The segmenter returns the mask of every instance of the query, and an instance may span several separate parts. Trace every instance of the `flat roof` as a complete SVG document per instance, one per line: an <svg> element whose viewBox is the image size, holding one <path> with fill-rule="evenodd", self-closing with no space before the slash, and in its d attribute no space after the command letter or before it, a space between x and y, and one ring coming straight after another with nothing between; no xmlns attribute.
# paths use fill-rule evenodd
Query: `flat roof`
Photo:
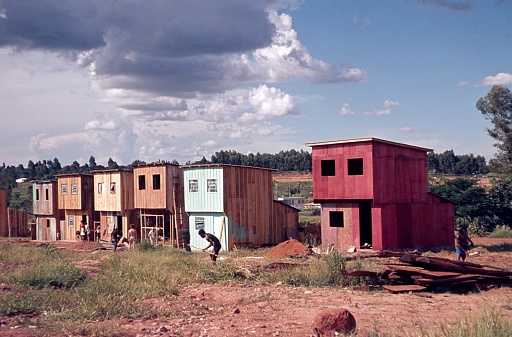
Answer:
<svg viewBox="0 0 512 337"><path fill-rule="evenodd" d="M345 140L335 140L331 141L317 142L306 143L305 145L311 147L320 146L324 146L340 144L360 143L363 142L378 142L391 145L410 148L427 152L433 152L433 149L416 146L403 143L400 143L381 139L372 137L368 138L349 139Z"/></svg>
<svg viewBox="0 0 512 337"><path fill-rule="evenodd" d="M279 171L276 169L259 167L242 165L227 164L217 163L211 163L207 164L197 164L183 165L179 167L186 168L191 168L212 167L236 167L245 168L256 169L274 171Z"/></svg>

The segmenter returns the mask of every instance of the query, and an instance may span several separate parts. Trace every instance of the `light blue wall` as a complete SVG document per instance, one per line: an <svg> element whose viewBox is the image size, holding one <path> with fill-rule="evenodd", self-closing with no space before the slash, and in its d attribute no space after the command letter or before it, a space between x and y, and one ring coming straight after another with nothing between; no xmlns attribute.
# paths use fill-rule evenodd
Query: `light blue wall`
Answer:
<svg viewBox="0 0 512 337"><path fill-rule="evenodd" d="M224 212L223 198L224 194L223 187L223 168L215 166L213 167L209 166L207 167L190 167L184 169L184 183L185 205L185 210L187 213L194 212ZM207 192L207 179L217 179L217 192ZM198 180L198 192L190 192L189 187L189 182L194 179Z"/></svg>
<svg viewBox="0 0 512 337"><path fill-rule="evenodd" d="M228 234L230 231L229 219L223 213L201 212L195 212L189 214L190 245L192 250L202 249L208 245L208 242L203 238L198 235L198 228L196 228L196 221L198 217L204 218L204 228L205 232L213 234L220 240L222 247L222 251L228 251Z"/></svg>

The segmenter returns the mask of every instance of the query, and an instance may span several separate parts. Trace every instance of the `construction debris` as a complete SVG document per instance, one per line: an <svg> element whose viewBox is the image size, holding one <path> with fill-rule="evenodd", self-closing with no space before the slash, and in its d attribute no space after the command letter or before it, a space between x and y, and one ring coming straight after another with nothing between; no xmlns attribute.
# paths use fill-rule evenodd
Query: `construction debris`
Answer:
<svg viewBox="0 0 512 337"><path fill-rule="evenodd" d="M467 262L462 262L441 258L425 257L416 252L414 254L408 253L400 253L383 251L379 253L379 257L398 257L398 263L386 263L387 269L382 273L357 270L347 270L344 275L351 276L366 276L378 278L384 289L394 293L405 292L429 291L439 289L440 286L447 287L457 290L465 290L473 288L478 288L483 290L498 286L512 286L512 271L496 267Z"/></svg>

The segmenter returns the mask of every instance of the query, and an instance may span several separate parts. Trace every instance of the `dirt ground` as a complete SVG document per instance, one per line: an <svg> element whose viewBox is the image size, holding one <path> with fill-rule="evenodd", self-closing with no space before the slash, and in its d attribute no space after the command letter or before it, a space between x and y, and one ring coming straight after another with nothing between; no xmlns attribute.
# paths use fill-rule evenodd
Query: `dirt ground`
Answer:
<svg viewBox="0 0 512 337"><path fill-rule="evenodd" d="M154 305L158 311L177 307L181 308L181 316L171 319L161 316L151 320L137 320L119 319L110 323L119 327L119 336L139 337L148 336L224 336L228 337L243 336L314 336L311 325L316 314L329 308L345 308L353 314L357 322L356 336L367 336L378 331L378 336L421 336L421 330L431 331L439 329L441 324L449 325L458 321L480 316L489 311L500 312L504 320L512 322L512 288L495 288L481 292L458 293L448 292L428 292L393 294L384 290L372 291L354 291L347 289L292 287L279 284L242 284L233 283L226 285L204 285L184 288L177 296L144 300L150 305ZM499 252L493 247L504 242L512 244L512 239L492 239L474 238L476 246L472 251L474 255L469 258L470 262L512 270L512 251ZM41 336L43 331L35 327L16 327L16 317L0 317L0 336ZM96 254L97 243L63 243L62 248L82 251L86 254ZM443 251L439 253L428 252L424 255L454 258L454 252ZM93 277L96 267L92 261L90 266L81 266ZM101 255L108 257L111 251L102 251ZM381 262L392 262L392 257L388 259ZM83 324L98 324L95 322L86 322Z"/></svg>

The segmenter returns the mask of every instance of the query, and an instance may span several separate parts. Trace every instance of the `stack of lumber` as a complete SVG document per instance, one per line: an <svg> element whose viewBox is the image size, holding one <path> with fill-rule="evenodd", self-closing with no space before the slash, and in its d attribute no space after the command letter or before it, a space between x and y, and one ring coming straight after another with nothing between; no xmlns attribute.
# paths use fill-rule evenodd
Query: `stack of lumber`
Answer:
<svg viewBox="0 0 512 337"><path fill-rule="evenodd" d="M485 289L496 286L512 286L512 272L498 267L480 265L475 263L454 261L449 259L421 256L417 254L383 252L380 256L385 257L399 257L398 262L394 263L386 263L387 268L384 272L376 273L354 270L345 272L348 276L371 276L378 277L384 289L394 293L403 292L430 290L434 290L442 286L460 290L477 287L481 289Z"/></svg>

